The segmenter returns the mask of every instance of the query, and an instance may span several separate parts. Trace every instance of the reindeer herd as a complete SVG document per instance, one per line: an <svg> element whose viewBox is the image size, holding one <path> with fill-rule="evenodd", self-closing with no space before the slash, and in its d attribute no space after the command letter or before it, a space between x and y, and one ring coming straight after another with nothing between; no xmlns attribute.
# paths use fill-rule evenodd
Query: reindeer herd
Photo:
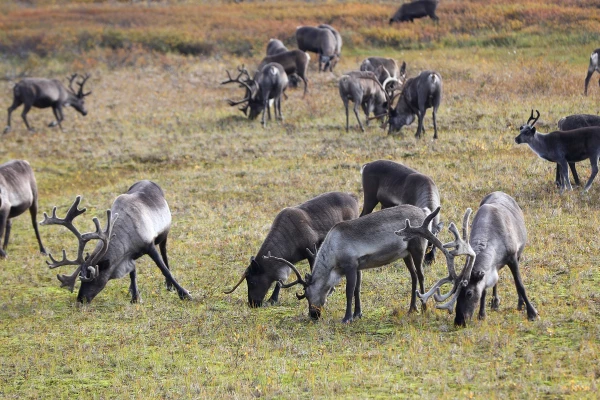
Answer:
<svg viewBox="0 0 600 400"><path fill-rule="evenodd" d="M448 229L455 239L445 244L438 239L443 227L440 215L440 195L433 178L397 162L378 160L362 166L363 208L359 213L359 202L354 194L338 192L324 193L299 205L283 209L275 218L263 243L233 288L224 293L231 295L245 280L249 307L278 303L281 290L300 284L305 291L296 298L307 300L309 317L320 319L328 297L343 277L346 281L346 310L342 321L347 323L362 316L361 299L362 271L384 266L402 258L411 278L409 313L417 311L418 298L424 311L428 300L432 295L439 309L455 310L455 325L464 326L479 307L479 318L485 318L486 290L492 289L492 310L500 307L497 292L498 273L507 264L515 281L519 310L524 306L530 321L538 317L537 311L528 299L519 271L519 263L527 238L523 213L516 201L506 193L495 192L483 197L469 230L470 209L466 209L462 223L462 236L453 222ZM94 217L95 232L80 233L72 222L87 210L79 208L81 197L77 197L63 218L58 217L56 206L49 217L45 212L41 225L61 225L74 234L78 242L76 259L68 259L66 249L58 260L48 253L50 269L72 265L75 269L71 275L57 275L61 285L73 291L79 279L78 303L91 302L111 280L129 275L131 302L141 301L137 284L135 260L149 254L164 276L167 289L176 291L181 300L190 298L190 293L177 282L171 273L167 253L167 239L171 223L171 213L163 191L156 183L146 180L134 183L127 192L118 196L106 213L105 227ZM427 70L407 80L406 65L389 58L368 57L355 70L342 74L338 81L339 94L346 112L346 132L349 128L350 102L360 129L365 130L358 111L361 107L367 121L378 119L391 135L417 119L417 139L424 134L423 120L427 109L432 108L434 139L438 138L436 116L442 98L443 82L439 72ZM245 94L241 100L228 100L229 106L238 106L252 120L261 115L261 123L265 128L273 102L275 119L282 120L281 102L290 83L304 82L304 96L309 89L308 69L311 51L318 57L318 71L333 71L341 56L342 37L333 26L323 24L316 27L297 27L296 34L298 49L290 50L277 38L267 43L267 53L253 74L240 65L236 78L227 70L228 79L220 83L240 85ZM588 192L597 173L600 154L600 117L584 114L569 116L558 121L559 130L546 134L537 132L535 125L539 118L533 111L515 139L517 144L526 143L537 155L556 164L556 184L561 190L572 189L568 172L570 167L576 184L580 183L574 163L590 159L592 173L583 189ZM25 78L13 87L13 103L9 108L5 134L11 130L11 113L23 104L22 118L28 130L33 130L26 117L31 108L52 108L55 120L48 125L62 127L63 109L69 105L86 116L84 86L90 77L73 74L68 81L68 88L56 79ZM12 160L0 166L0 257L5 257L11 229L11 219L29 210L40 252L47 254L37 227L38 192L33 170L26 160ZM419 0L401 7L391 21L407 21L428 15L435 20L436 1ZM424 265L434 262L436 251L444 255L449 274L426 291L424 285ZM599 70L597 50L591 55L585 90L594 71ZM307 259L311 272L303 277L295 265ZM465 266L457 273L455 258L465 256ZM84 249L91 240L97 242L90 254ZM453 285L446 294L441 294L440 288L447 283ZM272 286L274 292L264 301ZM294 282L286 283L292 273ZM382 210L373 212L378 203Z"/></svg>

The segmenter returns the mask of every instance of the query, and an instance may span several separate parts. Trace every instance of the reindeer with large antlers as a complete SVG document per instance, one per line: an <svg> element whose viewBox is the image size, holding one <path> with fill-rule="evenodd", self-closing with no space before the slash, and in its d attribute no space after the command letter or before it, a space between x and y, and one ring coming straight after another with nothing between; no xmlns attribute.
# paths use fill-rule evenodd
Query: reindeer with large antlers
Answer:
<svg viewBox="0 0 600 400"><path fill-rule="evenodd" d="M448 302L435 307L450 311L456 302L455 326L464 326L471 318L477 305L479 305L479 319L485 318L485 301L487 289L493 288L491 305L493 310L499 309L499 298L497 294L498 273L507 264L513 276L518 296L518 310L526 305L528 319L535 320L538 314L536 310L528 300L519 270L519 263L527 238L527 234L521 209L513 198L502 192L493 192L483 199L473 221L471 234L468 233L468 222L471 210L467 209L463 221L463 235L461 239L455 226L451 224L449 229L455 235L455 241L443 245L426 229L409 226L395 233L408 239L418 236L431 240L446 256L449 276L440 280L425 294L418 294L424 303L432 294L437 303L451 298ZM467 255L467 263L460 274L455 273L454 258L459 255ZM440 295L439 288L446 283L453 283L453 288L445 295Z"/></svg>
<svg viewBox="0 0 600 400"><path fill-rule="evenodd" d="M136 280L135 260L145 254L149 255L157 265L165 277L168 290L175 287L181 299L190 298L189 293L176 282L169 269L166 247L168 234L171 223L171 214L162 189L156 184L150 181L139 181L130 187L128 192L117 197L107 215L107 226L103 231L97 218L92 218L97 230L81 234L73 224L73 220L87 210L78 208L81 199L79 195L67 212L65 218L57 218L55 206L50 217L45 213L41 225L63 225L77 237L79 243L76 260L69 260L64 249L61 260L55 260L51 254L48 264L51 269L67 265L74 265L78 267L71 276L57 275L63 286L73 291L77 278L82 282L77 299L79 303L90 302L103 289L109 280L120 278L129 273L131 281L130 290L133 302L138 302L140 298ZM92 253L84 257L85 245L92 240L99 241ZM160 254L155 247L158 243L160 250Z"/></svg>
<svg viewBox="0 0 600 400"><path fill-rule="evenodd" d="M271 62L265 65L251 79L247 70L243 67L238 67L239 75L234 79L227 70L228 79L220 84L237 83L246 89L244 98L238 101L228 100L230 106L245 104L240 110L253 121L262 111L262 125L266 128L265 111L266 109L270 121L271 118L269 101L273 99L274 107L275 117L283 121L281 110L281 98L288 85L288 77L283 67L279 63ZM246 78L241 80L244 75ZM248 108L250 111L248 115Z"/></svg>
<svg viewBox="0 0 600 400"><path fill-rule="evenodd" d="M62 131L61 123L63 120L63 108L69 106L73 107L85 117L88 111L85 109L84 98L93 92L84 93L83 88L90 76L89 74L84 75L81 81L75 83L80 87L76 92L72 85L79 74L73 74L69 79L68 90L58 79L30 78L25 78L15 85L13 92L13 103L8 109L7 127L3 130L5 134L11 130L11 113L22 104L25 106L21 115L23 120L29 131L34 131L28 122L26 116L32 107L41 108L45 108L52 107L56 120L51 122L48 126L53 127L58 125Z"/></svg>
<svg viewBox="0 0 600 400"><path fill-rule="evenodd" d="M407 220L414 224L429 226L437 212L427 215L430 211L410 205L399 205L352 220L338 223L328 233L316 256L312 272L303 279L297 269L285 259L266 256L287 264L297 276L297 280L289 284L281 285L285 288L300 284L304 286L305 294L297 296L300 299L305 297L308 301L310 318L319 319L328 295L343 276L346 278L346 312L342 322L347 323L362 316L360 297L362 270L384 266L402 258L411 276L411 299L409 312L417 311L416 301L417 281L422 292L423 290L423 276L422 265L428 241L420 237L405 241L393 234ZM354 297L354 314L352 310L352 301Z"/></svg>
<svg viewBox="0 0 600 400"><path fill-rule="evenodd" d="M554 131L546 134L537 132L534 126L539 118L540 114L536 109L537 116L535 118L532 110L531 115L526 124L521 126L519 135L515 139L516 144L526 143L537 155L546 160L556 163L560 168L560 173L562 177L560 188L562 194L565 188L572 190L568 172L569 164L589 159L591 164L591 174L584 188L584 192L588 191L598 171L598 159L600 156L600 127L596 126L590 126L568 131Z"/></svg>

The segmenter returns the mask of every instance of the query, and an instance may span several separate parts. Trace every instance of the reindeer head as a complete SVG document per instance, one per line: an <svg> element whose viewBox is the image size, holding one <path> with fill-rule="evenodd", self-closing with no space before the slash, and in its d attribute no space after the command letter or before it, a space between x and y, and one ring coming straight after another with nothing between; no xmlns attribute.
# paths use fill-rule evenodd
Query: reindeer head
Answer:
<svg viewBox="0 0 600 400"><path fill-rule="evenodd" d="M537 115L534 119L533 110L531 110L531 114L526 124L521 126L519 129L520 133L515 139L516 144L528 143L532 140L536 133L536 129L534 126L540 116L539 110L536 110Z"/></svg>
<svg viewBox="0 0 600 400"><path fill-rule="evenodd" d="M86 82L90 77L89 73L82 77L82 82L76 82L79 87L78 91L75 91L72 86L73 81L77 78L78 74L73 74L69 79L69 89L72 95L69 104L84 116L88 115L87 114L87 110L85 108L85 102L84 98L92 93L91 91L86 93L83 92L83 87Z"/></svg>
<svg viewBox="0 0 600 400"><path fill-rule="evenodd" d="M265 270L265 268L253 257L251 257L249 265L243 273L241 278L231 290L223 292L226 294L232 293L245 280L248 287L248 306L253 308L262 306L265 297L274 280L272 278Z"/></svg>
<svg viewBox="0 0 600 400"><path fill-rule="evenodd" d="M64 219L61 219L56 216L56 205L53 209L51 218L44 212L44 220L39 224L44 225L62 225L72 232L77 238L79 243L77 257L74 261L67 259L65 250L62 251L63 255L62 260L55 260L49 253L50 262L46 262L51 269L66 265L75 265L78 267L71 276L61 275L56 276L62 282L61 287L66 287L73 291L77 276L84 283L93 281L99 276L100 272L98 265L107 251L111 239L113 226L118 216L118 213L112 219L111 210L107 210L107 225L103 232L98 219L94 217L93 220L97 231L81 234L73 224L73 220L78 216L84 213L86 209L77 209L82 196L77 196L74 202L69 209ZM99 244L93 252L84 256L84 250L87 243L92 240L98 240ZM94 296L86 296L86 300L90 301Z"/></svg>
<svg viewBox="0 0 600 400"><path fill-rule="evenodd" d="M264 106L260 100L256 99L256 95L258 91L258 86L253 78L251 78L248 72L243 65L237 68L239 73L236 78L232 78L228 70L226 72L228 76L228 80L221 82L221 84L236 83L245 88L245 95L242 100L236 101L229 99L227 99L229 106L244 105L238 109L252 120L258 116L264 107ZM250 115L248 115L248 110L250 107ZM242 76L247 77L242 80Z"/></svg>
<svg viewBox="0 0 600 400"><path fill-rule="evenodd" d="M472 317L476 308L480 303L481 296L486 286L485 275L482 271L473 271L473 272L467 285L460 292L457 297L456 312L454 323L457 326L466 326L466 324Z"/></svg>

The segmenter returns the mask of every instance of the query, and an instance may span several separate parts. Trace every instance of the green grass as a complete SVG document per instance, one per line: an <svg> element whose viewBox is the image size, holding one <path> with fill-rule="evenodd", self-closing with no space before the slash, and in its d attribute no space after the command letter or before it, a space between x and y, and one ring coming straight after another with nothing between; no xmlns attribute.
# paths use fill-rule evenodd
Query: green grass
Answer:
<svg viewBox="0 0 600 400"><path fill-rule="evenodd" d="M147 256L137 261L142 304L129 304L128 279L112 280L91 305L76 306L76 294L60 289L55 274L72 272L67 268L49 271L37 246L28 215L15 218L7 258L0 263L0 398L389 398L596 398L600 376L600 283L598 238L600 181L584 195L578 190L560 195L554 186L554 166L514 142L518 127L526 121L532 107L541 110L540 131L552 130L561 116L577 112L600 113L600 92L595 75L586 98L582 95L589 54L595 46L574 42L540 42L534 47L448 47L410 50L358 47L345 54L335 73L318 74L311 64L309 95L302 100L302 90L290 90L282 105L285 121L262 128L224 101L243 95L240 89L218 85L237 64L257 65L260 57L240 58L228 54L205 59L135 50L125 64L119 62L124 53L94 51L72 60L56 57L29 58L31 75L62 77L75 70L91 72L88 117L79 116L72 108L65 111L64 133L44 126L52 120L50 110L33 110L28 116L37 133L27 133L17 110L13 115L13 131L2 137L0 160L28 159L36 174L40 195L40 211L50 212L55 204L63 214L78 193L83 195L82 206L89 209L76 225L91 231L93 215L104 221L106 208L137 179L152 179L164 188L173 216L168 252L174 276L194 297L184 303L163 288L163 277ZM363 274L363 318L348 325L341 324L345 305L343 285L329 298L322 320L315 324L308 319L306 301L296 301L294 288L283 292L280 305L259 309L247 308L245 284L229 296L221 292L236 282L265 237L277 212L329 190L350 191L361 197L360 165L378 158L399 161L433 177L441 193L443 222L459 221L467 206L476 210L483 196L498 189L513 195L524 211L529 238L520 267L527 293L541 317L532 323L516 309L517 295L508 269L499 275L500 310L460 330L452 326L453 316L435 309L419 315L407 315L410 293L409 275L401 262ZM436 69L444 78L444 95L438 118L440 138L434 142L430 110L425 120L426 136L421 140L414 139L415 124L394 138L372 125L362 134L355 126L346 134L343 107L336 89L337 78L372 53L407 61L409 77L424 69ZM40 227L45 246L53 253L75 250L76 238L56 227ZM425 271L427 287L445 274L446 266L440 259ZM22 69L13 58L0 61L0 77ZM2 110L10 105L12 81L1 81ZM590 167L584 161L579 168L582 179L589 177Z"/></svg>

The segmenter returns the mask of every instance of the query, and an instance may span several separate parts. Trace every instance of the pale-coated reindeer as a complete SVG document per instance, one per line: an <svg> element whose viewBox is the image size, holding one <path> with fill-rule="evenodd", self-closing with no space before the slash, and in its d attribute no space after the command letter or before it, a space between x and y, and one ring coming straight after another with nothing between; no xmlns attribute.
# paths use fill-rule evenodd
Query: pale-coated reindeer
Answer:
<svg viewBox="0 0 600 400"><path fill-rule="evenodd" d="M281 40L277 39L271 38L267 44L266 51L266 56L270 56L289 51L289 49L285 46Z"/></svg>
<svg viewBox="0 0 600 400"><path fill-rule="evenodd" d="M600 127L600 116L588 114L574 114L561 118L558 122L558 129L562 131L569 131L580 128L587 127L594 127L592 126ZM573 175L574 181L576 185L580 185L580 181L576 169L575 162L568 162L569 166ZM560 188L563 182L559 164L557 163L555 183Z"/></svg>
<svg viewBox="0 0 600 400"><path fill-rule="evenodd" d="M471 210L466 211L463 221L463 236L461 240L455 225L451 224L450 229L455 236L455 242L443 245L428 230L421 227L415 228L408 224L406 228L395 233L408 239L418 236L429 239L446 255L449 275L436 283L429 292L419 296L424 303L432 294L437 302L443 302L450 298L447 303L435 307L451 311L456 302L454 325L465 326L479 304L479 319L486 318L485 303L487 289L493 288L491 306L493 310L498 310L500 301L497 293L498 273L507 264L513 276L518 296L518 311L525 303L529 320L537 319L538 313L527 297L519 269L519 262L527 240L527 235L523 214L519 206L512 197L502 192L493 192L483 199L473 221L470 236L468 232L468 221ZM467 263L462 272L457 274L454 265L454 257L462 254L467 255ZM439 288L446 283L452 283L454 287L445 295L440 295ZM446 249L455 248L451 252Z"/></svg>
<svg viewBox="0 0 600 400"><path fill-rule="evenodd" d="M318 28L330 30L334 36L336 40L335 57L326 63L324 67L325 70L329 69L332 72L334 68L341 58L341 51L343 43L342 38L340 34L335 28L330 25L326 24L321 24L316 27Z"/></svg>
<svg viewBox="0 0 600 400"><path fill-rule="evenodd" d="M38 229L37 216L38 198L37 183L32 169L29 163L24 160L13 160L0 165L0 243L2 243L2 237L4 234L4 241L0 250L0 257L6 257L6 248L8 244L12 225L11 219L20 215L27 210L29 210L34 231L39 245L39 249L42 254L46 254Z"/></svg>
<svg viewBox="0 0 600 400"><path fill-rule="evenodd" d="M408 219L413 224L428 226L435 215L428 216L429 210L409 205L399 205L349 221L340 222L331 229L318 251L312 271L303 280L295 266L284 259L277 257L272 258L285 263L293 270L297 277L297 281L281 286L285 288L298 284L304 285L305 291L304 295L297 295L299 299L306 297L309 307L309 316L313 319L319 319L329 294L342 277L346 277L346 311L342 322L347 323L362 316L360 296L362 270L384 266L402 258L411 276L411 299L409 312L417 311L416 301L417 285L423 291L423 275L422 264L428 241L418 237L407 242L393 233L397 228L402 228ZM354 312L352 312L352 301L354 297Z"/></svg>
<svg viewBox="0 0 600 400"><path fill-rule="evenodd" d="M269 120L271 117L269 101L273 99L275 117L283 121L281 110L281 98L288 85L288 80L287 75L283 67L277 63L268 63L251 78L247 70L242 67L238 67L239 74L236 78L232 78L228 70L226 71L229 79L220 84L238 83L246 89L245 98L239 101L227 100L230 106L246 104L239 109L253 121L262 112L262 125L266 128L265 110L267 111ZM245 80L239 80L243 75L247 76Z"/></svg>
<svg viewBox="0 0 600 400"><path fill-rule="evenodd" d="M277 63L281 65L285 71L285 73L289 76L293 74L297 75L304 83L304 95L306 95L308 83L307 73L310 57L303 51L296 49L295 50L287 51L265 57L261 62L257 68L260 72L263 67L269 63Z"/></svg>
<svg viewBox="0 0 600 400"><path fill-rule="evenodd" d="M338 83L339 93L344 105L346 114L346 131L349 132L349 100L354 103L353 110L361 130L365 131L358 113L359 107L363 108L368 124L369 120L369 115L374 112L376 117L384 116L385 114L389 100L387 93L377 79L376 73L368 71L352 71L342 76Z"/></svg>
<svg viewBox="0 0 600 400"><path fill-rule="evenodd" d="M537 116L533 117L533 109L531 115L526 124L521 126L519 135L514 139L517 144L526 143L538 156L548 161L556 163L560 166L560 172L562 176L562 181L560 187L560 194L566 189L573 190L569 180L568 169L569 163L573 163L589 159L591 164L591 175L584 188L584 192L588 191L598 171L598 158L600 155L600 127L586 127L568 131L554 131L546 134L537 132L534 126L541 114L536 110Z"/></svg>
<svg viewBox="0 0 600 400"><path fill-rule="evenodd" d="M285 208L277 215L267 235L255 257L251 257L249 265L244 272L239 282L230 290L224 293L232 293L245 279L248 287L248 306L253 307L260 307L270 287L276 282L275 288L268 302L272 304L278 302L281 285L279 282L285 282L290 274L290 268L277 261L264 258L269 252L275 256L285 259L294 264L307 259L312 270L316 249L321 245L326 235L333 226L339 222L358 218L358 202L356 196L348 193L330 192L318 196L297 206Z"/></svg>
<svg viewBox="0 0 600 400"><path fill-rule="evenodd" d="M143 255L148 254L159 268L165 277L167 289L171 290L174 286L181 300L190 298L189 292L179 285L170 272L167 254L167 237L171 224L171 213L162 190L156 183L145 180L134 183L126 193L118 196L107 213L107 227L102 231L98 219L94 217L95 231L81 234L73 224L73 219L87 211L78 207L82 197L78 196L67 212L64 218L57 218L55 206L50 217L45 213L41 225L63 225L77 237L79 243L76 260L69 260L64 249L62 260L55 260L51 254L48 264L51 269L66 265L78 266L71 276L57 275L62 287L66 287L73 291L77 278L82 281L77 298L78 303L90 302L105 286L109 280L121 278L128 273L131 281L129 289L132 303L140 301L140 294L137 286L135 260ZM85 245L91 240L99 240L92 254L84 256ZM160 255L156 248L157 244L160 249Z"/></svg>
<svg viewBox="0 0 600 400"><path fill-rule="evenodd" d="M437 23L439 19L435 13L439 0L416 0L411 2L403 4L399 8L389 21L390 26L394 22L406 22L404 21L414 22L414 19L422 18L428 16Z"/></svg>
<svg viewBox="0 0 600 400"><path fill-rule="evenodd" d="M318 71L325 71L328 66L332 72L333 66L337 61L335 60L337 47L338 42L335 35L330 29L304 26L301 26L296 29L296 38L299 49L305 52L313 52L318 54Z"/></svg>
<svg viewBox="0 0 600 400"><path fill-rule="evenodd" d="M391 58L377 57L369 57L362 61L360 68L361 71L368 71L375 72L379 66L383 66L381 70L379 70L378 80L386 90L390 96L392 95L394 90L400 89L406 78L406 65L405 61L400 68L396 62L397 61Z"/></svg>
<svg viewBox="0 0 600 400"><path fill-rule="evenodd" d="M584 95L587 96L588 86L590 80L594 72L596 71L600 73L600 47L591 53L590 58L587 75L585 79L584 90ZM600 84L600 78L598 82Z"/></svg>
<svg viewBox="0 0 600 400"><path fill-rule="evenodd" d="M440 205L440 197L438 189L432 178L402 164L387 160L378 160L363 165L361 169L362 184L364 196L363 209L360 216L369 215L380 202L382 209L404 204L409 204L421 208L426 208L430 210L436 210ZM440 222L438 213L433 220L432 233L436 236L444 225ZM436 248L434 245L425 257L425 264L431 264L435 259Z"/></svg>
<svg viewBox="0 0 600 400"><path fill-rule="evenodd" d="M86 93L83 92L84 85L91 75L85 75L80 82L76 82L79 87L78 91L75 91L72 86L73 81L77 78L78 74L73 74L69 79L68 90L58 79L30 78L26 78L17 83L13 89L13 103L8 109L7 125L3 132L6 134L11 130L11 113L23 103L24 107L21 116L29 131L35 131L28 122L26 116L32 107L41 108L45 108L52 107L56 121L51 122L48 126L53 127L58 125L62 131L61 123L63 120L63 108L69 106L73 107L85 117L88 111L85 109L84 98L92 93L91 91Z"/></svg>

